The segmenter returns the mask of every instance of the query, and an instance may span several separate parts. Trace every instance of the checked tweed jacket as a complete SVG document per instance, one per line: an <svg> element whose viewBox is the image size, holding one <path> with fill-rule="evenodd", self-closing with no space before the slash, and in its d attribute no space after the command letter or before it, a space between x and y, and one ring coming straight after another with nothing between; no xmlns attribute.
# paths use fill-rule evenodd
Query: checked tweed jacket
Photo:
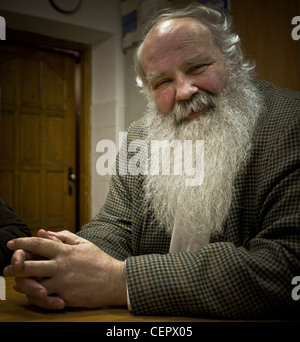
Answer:
<svg viewBox="0 0 300 342"><path fill-rule="evenodd" d="M77 234L91 241L113 257L126 261L127 286L133 315L167 315L211 317L232 319L249 318L300 318L300 301L294 300L291 295L293 289L292 280L295 276L300 276L300 174L299 170L300 158L300 94L263 81L256 80L257 85L264 94L266 109L259 118L254 136L251 154L247 164L237 177L235 198L225 223L222 235L212 236L209 244L199 249L198 253L184 252L169 254L170 236L157 226L150 210L144 204L142 175L112 176L109 193L105 204L97 216ZM144 138L142 119L130 127L128 135L128 145L132 140Z"/></svg>

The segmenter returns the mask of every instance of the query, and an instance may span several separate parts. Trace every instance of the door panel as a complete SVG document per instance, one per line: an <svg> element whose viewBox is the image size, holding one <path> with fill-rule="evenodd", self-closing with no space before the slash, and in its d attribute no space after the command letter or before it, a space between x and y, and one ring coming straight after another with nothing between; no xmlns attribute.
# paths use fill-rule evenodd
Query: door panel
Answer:
<svg viewBox="0 0 300 342"><path fill-rule="evenodd" d="M241 38L243 46L247 57L256 60L258 77L267 81L272 82L280 86L289 88L298 91L300 90L300 42L293 40L291 34L294 27L291 23L293 17L300 15L300 0L290 0L286 1L278 0L231 0L235 28Z"/></svg>
<svg viewBox="0 0 300 342"><path fill-rule="evenodd" d="M7 200L21 218L29 227L34 235L40 227L57 231L63 229L75 231L76 186L72 184L72 195L69 194L68 170L70 166L76 173L75 112L74 84L75 64L75 57L69 54L1 42L0 48L1 119L0 126L0 196Z"/></svg>

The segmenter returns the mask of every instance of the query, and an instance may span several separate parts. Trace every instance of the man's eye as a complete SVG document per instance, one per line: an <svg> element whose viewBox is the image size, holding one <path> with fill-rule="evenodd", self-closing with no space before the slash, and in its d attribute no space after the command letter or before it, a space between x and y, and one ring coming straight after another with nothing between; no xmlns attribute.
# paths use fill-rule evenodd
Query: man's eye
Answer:
<svg viewBox="0 0 300 342"><path fill-rule="evenodd" d="M198 73L202 72L206 70L208 66L208 64L203 64L199 65L196 65L190 68L188 72L191 73Z"/></svg>
<svg viewBox="0 0 300 342"><path fill-rule="evenodd" d="M161 80L156 83L155 82L154 88L156 89L162 86L167 84L167 82L168 84L170 80L168 79L165 79Z"/></svg>

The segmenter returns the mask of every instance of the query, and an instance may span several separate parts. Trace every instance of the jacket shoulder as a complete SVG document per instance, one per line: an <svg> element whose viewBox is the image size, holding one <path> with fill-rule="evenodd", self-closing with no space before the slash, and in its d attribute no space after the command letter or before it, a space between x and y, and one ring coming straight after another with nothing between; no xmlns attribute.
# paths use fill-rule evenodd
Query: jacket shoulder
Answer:
<svg viewBox="0 0 300 342"><path fill-rule="evenodd" d="M128 139L131 140L144 140L146 135L145 117L143 116L138 120L131 123L127 130L128 134Z"/></svg>
<svg viewBox="0 0 300 342"><path fill-rule="evenodd" d="M267 107L272 110L280 111L288 106L292 109L298 110L299 112L300 106L300 92L296 91L286 88L281 87L269 82L257 79L256 78L255 83L257 87L263 96Z"/></svg>
<svg viewBox="0 0 300 342"><path fill-rule="evenodd" d="M298 122L300 117L300 93L286 88L283 88L266 81L256 80L256 86L263 96L264 108L258 120L257 130L264 135L272 136L281 135L283 131Z"/></svg>

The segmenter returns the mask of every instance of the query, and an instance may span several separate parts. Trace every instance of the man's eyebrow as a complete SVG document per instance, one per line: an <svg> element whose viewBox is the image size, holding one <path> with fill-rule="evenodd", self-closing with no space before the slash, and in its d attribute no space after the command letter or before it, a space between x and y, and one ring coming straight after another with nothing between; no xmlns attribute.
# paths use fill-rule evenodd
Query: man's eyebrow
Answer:
<svg viewBox="0 0 300 342"><path fill-rule="evenodd" d="M186 65L193 64L199 62L210 60L212 60L212 57L209 56L205 54L200 54L196 56L191 58L191 59L186 60L185 63Z"/></svg>
<svg viewBox="0 0 300 342"><path fill-rule="evenodd" d="M212 62L213 60L214 59L210 56L206 54L202 54L202 53L196 56L189 59L184 62L185 65L188 65L196 63L205 62ZM147 81L151 84L154 81L160 78L165 76L165 73L161 72L160 72L153 74L146 77Z"/></svg>
<svg viewBox="0 0 300 342"><path fill-rule="evenodd" d="M152 75L147 76L146 79L147 79L149 83L151 83L155 80L164 76L164 73L162 72L157 73Z"/></svg>

